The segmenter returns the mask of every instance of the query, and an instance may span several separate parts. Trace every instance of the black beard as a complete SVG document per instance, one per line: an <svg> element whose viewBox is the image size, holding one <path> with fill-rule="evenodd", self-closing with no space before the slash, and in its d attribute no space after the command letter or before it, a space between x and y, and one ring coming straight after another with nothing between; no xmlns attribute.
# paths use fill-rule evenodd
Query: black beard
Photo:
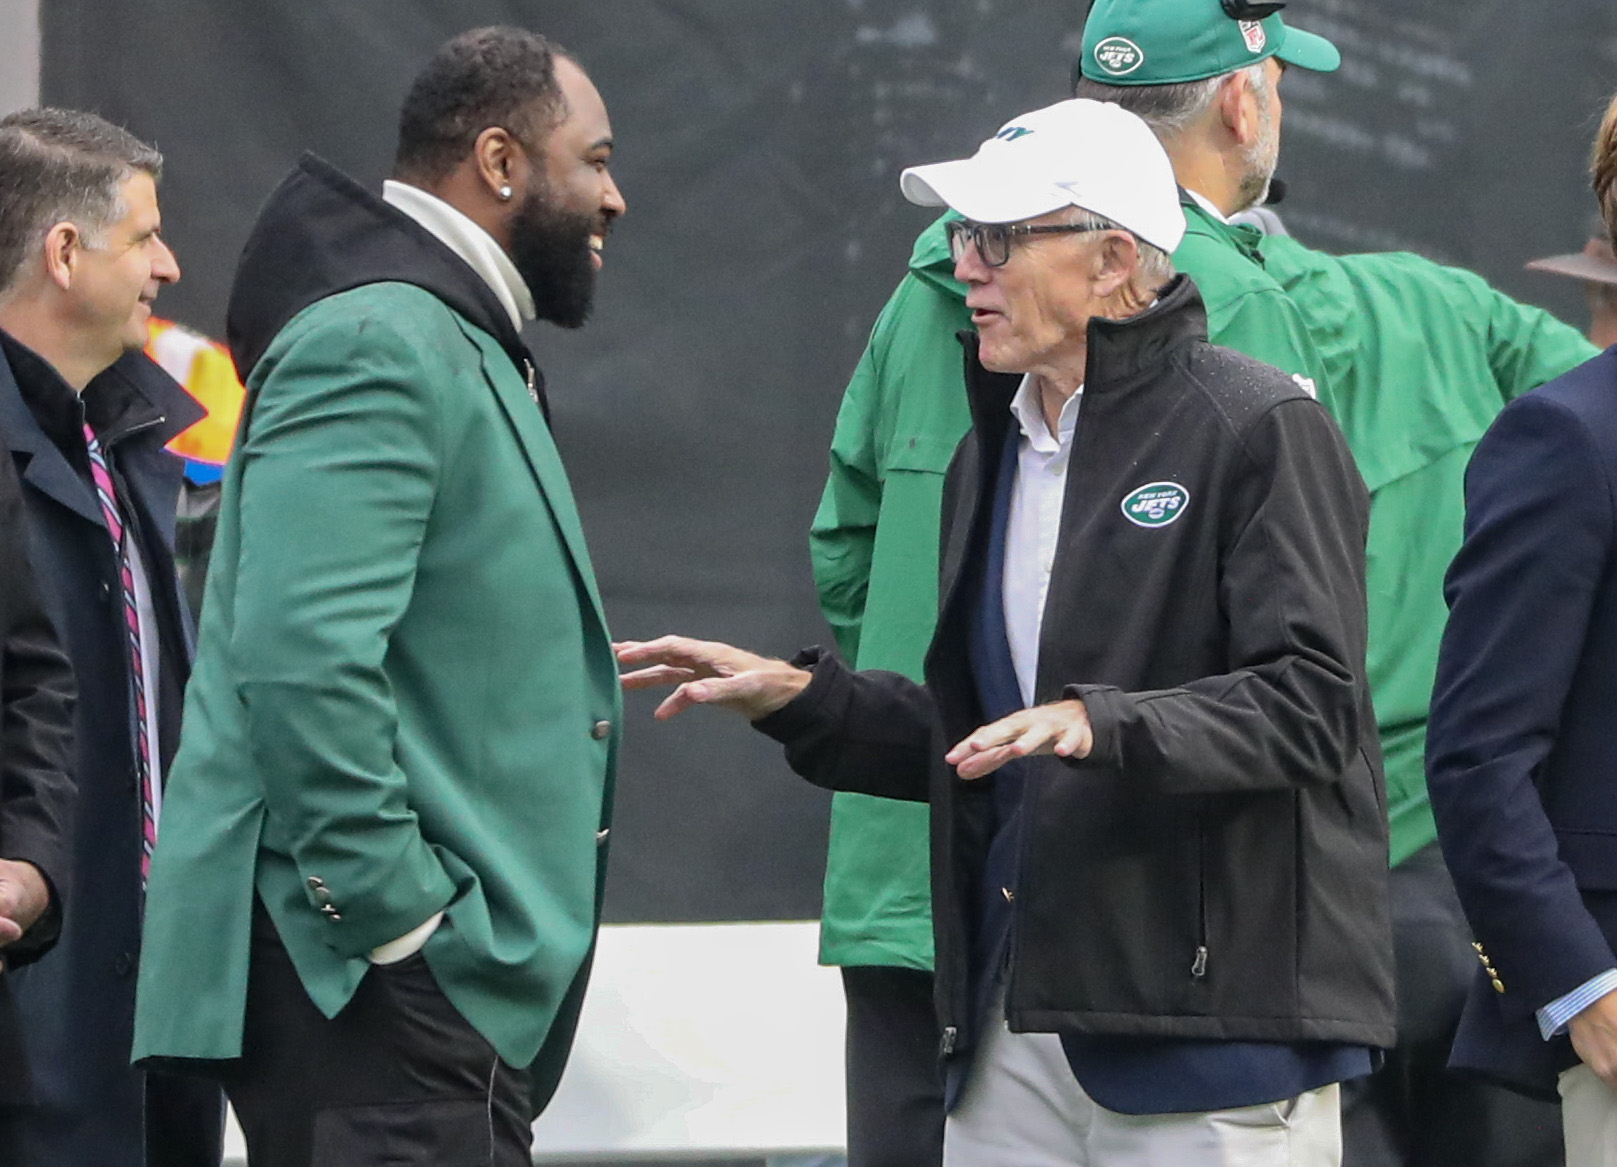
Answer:
<svg viewBox="0 0 1617 1167"><path fill-rule="evenodd" d="M515 210L509 222L510 258L533 298L537 317L572 330L584 324L592 310L596 273L589 241L597 226L595 216L558 210L550 202L546 188L539 186L531 190Z"/></svg>

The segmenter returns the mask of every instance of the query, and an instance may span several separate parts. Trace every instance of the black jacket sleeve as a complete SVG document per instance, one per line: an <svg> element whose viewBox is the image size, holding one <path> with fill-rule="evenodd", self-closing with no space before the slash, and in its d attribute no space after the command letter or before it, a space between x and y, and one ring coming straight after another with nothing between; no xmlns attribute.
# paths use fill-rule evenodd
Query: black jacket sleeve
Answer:
<svg viewBox="0 0 1617 1167"><path fill-rule="evenodd" d="M1335 781L1355 754L1369 708L1363 676L1367 630L1364 563L1368 518L1368 495L1340 432L1321 406L1300 397L1276 404L1252 425L1243 442L1244 458L1227 491L1229 537L1223 551L1219 598L1229 623L1229 671L1167 690L1134 692L1087 684L1069 686L1065 694L1084 700L1093 726L1094 747L1080 767L1108 767L1170 794L1202 794L1279 789Z"/></svg>
<svg viewBox="0 0 1617 1167"><path fill-rule="evenodd" d="M19 484L9 455L0 450L0 859L29 862L40 870L51 889L51 906L22 939L4 949L6 964L15 965L37 957L53 943L60 929L62 898L67 894L71 825L75 791L69 766L75 689L70 664L39 601L28 559Z"/></svg>
<svg viewBox="0 0 1617 1167"><path fill-rule="evenodd" d="M755 728L785 745L787 762L796 773L822 788L909 801L927 802L935 707L927 689L900 674L875 670L851 672L833 655L812 647L791 662L814 672L806 690L782 709L753 723Z"/></svg>

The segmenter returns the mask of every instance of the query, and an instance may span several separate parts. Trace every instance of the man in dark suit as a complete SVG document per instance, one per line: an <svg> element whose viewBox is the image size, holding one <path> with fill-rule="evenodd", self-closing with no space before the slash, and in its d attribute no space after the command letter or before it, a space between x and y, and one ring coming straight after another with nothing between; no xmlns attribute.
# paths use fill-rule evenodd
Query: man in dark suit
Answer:
<svg viewBox="0 0 1617 1167"><path fill-rule="evenodd" d="M172 559L175 506L183 466L163 445L202 413L174 381L141 354L153 298L180 273L161 236L156 190L162 159L151 147L91 114L31 109L0 120L0 429L17 473L34 579L72 665L78 686L73 769L80 791L69 866L76 907L65 918L58 949L44 969L10 973L30 1058L35 1106L24 1125L35 1167L85 1167L96 1164L202 1167L218 1163L222 1108L216 1087L132 1070L129 1063L146 860L161 814L163 776L176 743L191 640Z"/></svg>
<svg viewBox="0 0 1617 1167"><path fill-rule="evenodd" d="M29 1088L26 1058L6 970L35 961L56 942L62 922L62 896L67 883L73 784L68 770L74 685L71 669L37 595L28 561L20 487L9 459L0 458L0 1162L16 1167L27 1164L22 1138Z"/></svg>
<svg viewBox="0 0 1617 1167"><path fill-rule="evenodd" d="M1466 539L1449 572L1446 590L1450 608L1435 687L1427 753L1429 786L1443 850L1476 939L1481 968L1471 988L1450 1065L1501 1079L1529 1092L1561 1097L1568 1167L1617 1164L1617 721L1611 716L1617 685L1617 348L1506 406L1476 450L1466 474ZM1617 106L1615 99L1604 120L1595 151L1595 184L1607 230L1617 239Z"/></svg>

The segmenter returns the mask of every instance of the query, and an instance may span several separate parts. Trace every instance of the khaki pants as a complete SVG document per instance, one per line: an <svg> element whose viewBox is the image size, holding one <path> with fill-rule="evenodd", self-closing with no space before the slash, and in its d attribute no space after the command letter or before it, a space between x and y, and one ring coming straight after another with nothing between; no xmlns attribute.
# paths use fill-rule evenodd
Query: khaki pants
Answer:
<svg viewBox="0 0 1617 1167"><path fill-rule="evenodd" d="M1562 1073L1557 1082L1562 1101L1562 1115L1567 1167L1617 1167L1617 1094L1586 1066L1581 1064Z"/></svg>
<svg viewBox="0 0 1617 1167"><path fill-rule="evenodd" d="M1138 1116L1111 1112L1094 1103L1076 1081L1057 1037L1046 1034L1012 1034L1002 1020L988 1034L977 1053L971 1080L957 1109L946 1120L943 1167L1275 1167L1339 1167L1342 1155L1339 1088L1335 1084L1277 1103L1203 1113Z"/></svg>

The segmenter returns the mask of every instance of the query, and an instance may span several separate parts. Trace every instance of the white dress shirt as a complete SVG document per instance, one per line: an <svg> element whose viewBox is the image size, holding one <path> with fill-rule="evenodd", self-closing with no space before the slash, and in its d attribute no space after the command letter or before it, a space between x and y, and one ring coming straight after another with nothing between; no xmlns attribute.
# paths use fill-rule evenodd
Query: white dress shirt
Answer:
<svg viewBox="0 0 1617 1167"><path fill-rule="evenodd" d="M383 200L413 219L453 251L479 274L495 293L519 332L523 322L535 318L535 305L530 291L503 248L477 223L448 203L421 189L398 181L388 180L383 185Z"/></svg>
<svg viewBox="0 0 1617 1167"><path fill-rule="evenodd" d="M1044 417L1037 380L1031 374L1024 378L1009 407L1022 434L1006 534L1003 578L1003 608L1012 659L1025 707L1034 704L1044 609L1059 537L1066 480L1083 391L1082 385L1064 404L1058 419L1058 433L1052 436Z"/></svg>

